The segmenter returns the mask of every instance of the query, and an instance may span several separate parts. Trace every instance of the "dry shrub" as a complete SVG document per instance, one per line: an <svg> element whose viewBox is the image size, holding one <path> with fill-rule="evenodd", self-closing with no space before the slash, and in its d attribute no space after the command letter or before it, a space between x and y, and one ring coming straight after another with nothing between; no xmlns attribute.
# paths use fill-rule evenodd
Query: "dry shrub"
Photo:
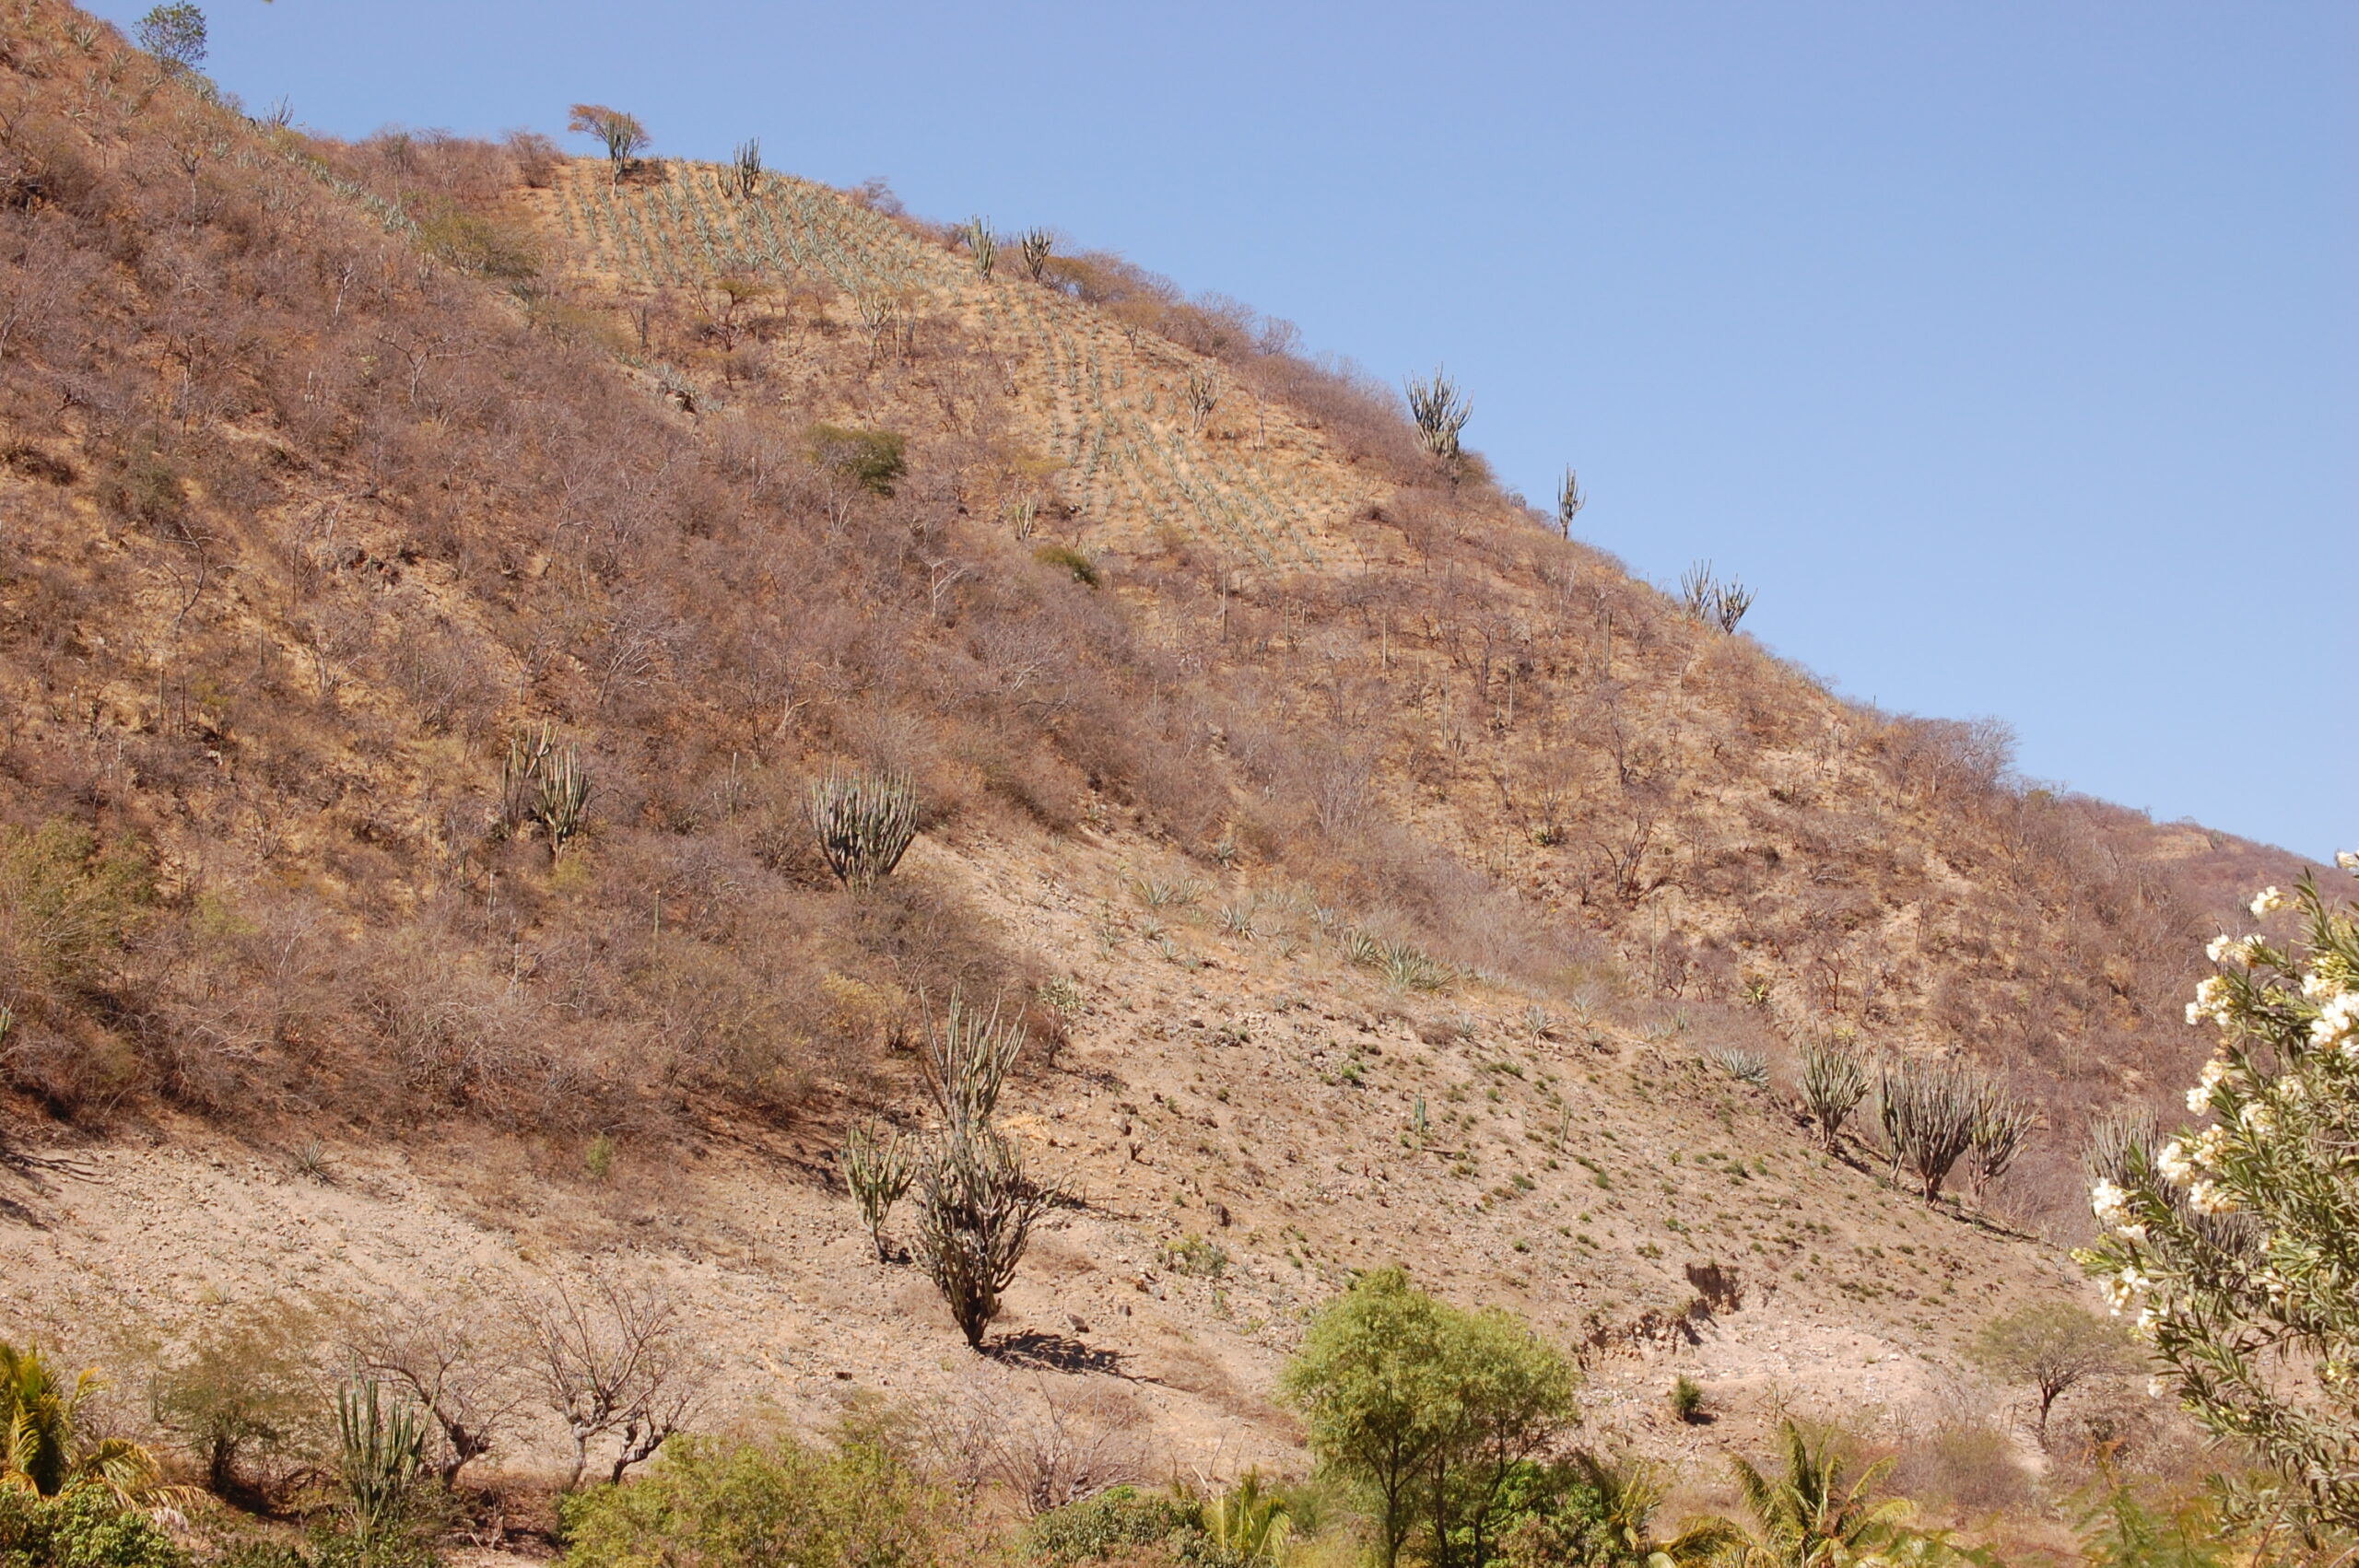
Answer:
<svg viewBox="0 0 2359 1568"><path fill-rule="evenodd" d="M2008 1432L1988 1422L1962 1416L1942 1421L1925 1433L1914 1434L1900 1445L1892 1484L1895 1491L1907 1496L1945 1504L1967 1512L2002 1511L2022 1505L2033 1496L2034 1481Z"/></svg>

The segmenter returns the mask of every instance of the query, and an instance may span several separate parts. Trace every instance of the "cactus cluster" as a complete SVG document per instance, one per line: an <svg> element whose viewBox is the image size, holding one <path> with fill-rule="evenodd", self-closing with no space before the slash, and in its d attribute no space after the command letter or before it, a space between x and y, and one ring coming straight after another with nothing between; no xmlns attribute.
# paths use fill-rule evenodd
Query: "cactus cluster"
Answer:
<svg viewBox="0 0 2359 1568"><path fill-rule="evenodd" d="M1452 462L1461 456L1461 434L1471 415L1471 405L1439 366L1429 380L1410 379L1404 389L1422 446L1438 458Z"/></svg>
<svg viewBox="0 0 2359 1568"><path fill-rule="evenodd" d="M1048 230L1033 228L1019 238L1020 257L1027 275L1036 282L1044 280L1048 263L1053 252L1053 238Z"/></svg>
<svg viewBox="0 0 2359 1568"><path fill-rule="evenodd" d="M1801 1059L1801 1085L1805 1105L1818 1127L1821 1144L1831 1153L1837 1151L1842 1125L1866 1096L1870 1085L1867 1071L1856 1053L1844 1045L1804 1042Z"/></svg>
<svg viewBox="0 0 2359 1568"><path fill-rule="evenodd" d="M578 744L557 745L553 726L545 724L538 735L515 735L502 770L500 825L507 832L522 834L537 825L546 836L553 859L585 827L593 783Z"/></svg>
<svg viewBox="0 0 2359 1568"><path fill-rule="evenodd" d="M827 864L845 888L864 893L897 867L915 836L918 818L918 800L913 782L905 772L888 771L879 774L832 770L809 787L807 813Z"/></svg>
<svg viewBox="0 0 2359 1568"><path fill-rule="evenodd" d="M978 274L987 281L992 277L995 264L997 245L987 219L978 216L971 218L959 231L959 237L968 248Z"/></svg>

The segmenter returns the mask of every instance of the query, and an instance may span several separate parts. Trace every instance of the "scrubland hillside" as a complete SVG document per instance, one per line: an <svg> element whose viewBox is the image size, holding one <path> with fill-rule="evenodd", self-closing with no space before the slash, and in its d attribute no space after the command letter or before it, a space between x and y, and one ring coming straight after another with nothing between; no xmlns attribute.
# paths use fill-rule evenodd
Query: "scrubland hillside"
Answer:
<svg viewBox="0 0 2359 1568"><path fill-rule="evenodd" d="M2198 1054L2179 1013L2228 897L2300 870L2280 853L2018 781L1999 729L1866 710L1552 529L1482 467L1426 452L1389 390L1297 353L1291 330L1100 254L977 248L866 193L686 162L569 160L530 135L496 146L396 132L345 146L244 118L61 5L27 5L0 44L0 1071L6 1085L6 1311L75 1347L194 1346L234 1315L397 1313L463 1298L486 1324L551 1281L660 1278L689 1305L714 1422L773 1405L816 1422L850 1393L1094 1413L1176 1466L1286 1465L1299 1436L1271 1394L1305 1316L1359 1269L1397 1261L1452 1300L1510 1304L1589 1361L1595 1429L1669 1457L1744 1444L1768 1412L1811 1408L1924 1437L1997 1410L1959 1346L2004 1305L2072 1294L2078 1145L2091 1117L2182 1086ZM1061 1190L987 1358L967 1352L921 1274L871 1248L837 1169L849 1118L927 1119L915 1043L953 992L1025 1011L1009 1121ZM1791 1063L1804 1043L1978 1063L2038 1112L2028 1153L1978 1201L1911 1198L1861 1142L1823 1153L1795 1107ZM918 845L872 892L838 886L805 821L805 790L832 766L907 771L923 806ZM557 843L502 775L514 750L579 748L586 825ZM2158 1413L2095 1399L2090 1445L2165 1463ZM549 1417L516 1414L494 1459L527 1472L564 1450ZM1680 1423L1661 1400L1675 1369L1699 1377L1728 1422Z"/></svg>

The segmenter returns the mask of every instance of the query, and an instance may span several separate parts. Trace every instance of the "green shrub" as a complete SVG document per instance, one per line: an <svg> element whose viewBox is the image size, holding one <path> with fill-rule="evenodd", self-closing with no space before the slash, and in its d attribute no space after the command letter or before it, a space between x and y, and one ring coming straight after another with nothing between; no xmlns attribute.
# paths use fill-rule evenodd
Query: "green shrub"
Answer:
<svg viewBox="0 0 2359 1568"><path fill-rule="evenodd" d="M667 1443L657 1464L636 1484L596 1488L565 1499L561 1515L568 1568L641 1568L655 1563L693 1562L700 1568L769 1568L780 1563L872 1563L907 1568L961 1560L962 1541L942 1500L891 1451L858 1442L830 1452L809 1448L786 1436L734 1444L681 1435Z"/></svg>
<svg viewBox="0 0 2359 1568"><path fill-rule="evenodd" d="M305 1314L283 1308L207 1325L178 1364L158 1368L149 1385L150 1410L158 1424L180 1438L203 1469L206 1487L218 1495L248 1484L247 1468L254 1459L308 1456L318 1448L321 1398L303 1348L317 1328Z"/></svg>
<svg viewBox="0 0 2359 1568"><path fill-rule="evenodd" d="M18 1008L88 989L100 981L110 956L121 948L153 891L147 861L135 847L123 841L101 847L90 832L70 822L53 819L30 831L12 826L0 827L0 1001Z"/></svg>
<svg viewBox="0 0 2359 1568"><path fill-rule="evenodd" d="M1377 1560L1392 1568L1407 1550L1428 1546L1449 1559L1483 1562L1508 1524L1509 1483L1523 1464L1543 1455L1573 1417L1574 1365L1518 1316L1498 1308L1462 1311L1419 1291L1397 1267L1367 1274L1315 1317L1281 1381L1285 1398L1306 1416L1310 1446L1326 1475L1357 1484L1367 1500Z"/></svg>
<svg viewBox="0 0 2359 1568"><path fill-rule="evenodd" d="M1683 1375L1675 1379L1670 1397L1670 1402L1674 1414L1682 1422L1696 1423L1704 1415L1705 1398L1702 1388L1692 1379Z"/></svg>
<svg viewBox="0 0 2359 1568"><path fill-rule="evenodd" d="M1101 574L1093 560L1081 551L1065 545L1048 544L1035 551L1035 561L1067 570L1076 581L1092 588L1101 586Z"/></svg>
<svg viewBox="0 0 2359 1568"><path fill-rule="evenodd" d="M1163 1494L1141 1492L1133 1487L1121 1486L1039 1515L1031 1525L1027 1545L1032 1557L1048 1563L1067 1564L1108 1559L1129 1550L1171 1542L1174 1537L1188 1538L1201 1531L1201 1513L1194 1504Z"/></svg>
<svg viewBox="0 0 2359 1568"><path fill-rule="evenodd" d="M185 1568L187 1557L142 1511L123 1507L102 1484L88 1483L71 1487L56 1497L41 1497L27 1490L0 1487L0 1563L11 1568Z"/></svg>
<svg viewBox="0 0 2359 1568"><path fill-rule="evenodd" d="M814 423L807 431L809 455L814 464L851 479L877 496L891 497L895 482L906 473L906 437L889 432L858 430L823 423Z"/></svg>

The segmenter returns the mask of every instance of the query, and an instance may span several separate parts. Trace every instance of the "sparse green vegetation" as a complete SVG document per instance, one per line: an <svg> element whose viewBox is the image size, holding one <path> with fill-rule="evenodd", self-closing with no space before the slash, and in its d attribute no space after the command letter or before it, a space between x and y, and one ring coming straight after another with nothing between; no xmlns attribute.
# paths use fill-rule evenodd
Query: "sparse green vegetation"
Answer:
<svg viewBox="0 0 2359 1568"><path fill-rule="evenodd" d="M889 431L862 430L822 422L810 425L806 433L806 451L815 466L851 481L868 493L886 497L893 496L895 485L908 471L906 437Z"/></svg>

